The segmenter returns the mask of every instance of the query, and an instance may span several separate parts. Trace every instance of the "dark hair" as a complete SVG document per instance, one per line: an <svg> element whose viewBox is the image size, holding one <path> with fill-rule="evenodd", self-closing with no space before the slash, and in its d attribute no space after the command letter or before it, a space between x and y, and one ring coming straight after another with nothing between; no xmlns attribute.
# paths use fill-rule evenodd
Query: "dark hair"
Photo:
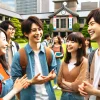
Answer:
<svg viewBox="0 0 100 100"><path fill-rule="evenodd" d="M85 39L82 33L78 32L74 32L70 34L69 34L67 38L67 40L74 41L80 44L81 45L83 46L80 48L78 48L76 56L77 62L74 64L77 66L79 66L81 63L83 59L82 60L83 56L86 56L85 45ZM71 58L71 53L67 52L66 54L65 61L64 59L65 63L69 63L69 62Z"/></svg>
<svg viewBox="0 0 100 100"><path fill-rule="evenodd" d="M89 41L89 48L91 48L91 41L89 37L86 37L85 40L86 42L86 40Z"/></svg>
<svg viewBox="0 0 100 100"><path fill-rule="evenodd" d="M42 21L38 18L34 16L30 16L30 17L22 22L21 27L23 35L25 34L23 33L29 34L31 31L32 24L34 23L38 26L43 30L43 28Z"/></svg>
<svg viewBox="0 0 100 100"><path fill-rule="evenodd" d="M8 66L6 62L5 55L0 55L0 62L5 69L7 70L8 68ZM7 35L5 31L1 28L0 29L0 35L2 31L5 35L7 40Z"/></svg>
<svg viewBox="0 0 100 100"><path fill-rule="evenodd" d="M45 34L47 35L44 35L44 39L46 39L51 36L49 34Z"/></svg>
<svg viewBox="0 0 100 100"><path fill-rule="evenodd" d="M7 31L8 27L9 29L9 25L10 25L15 28L14 24L10 21L6 20L7 21L3 21L0 25L0 27L6 31Z"/></svg>
<svg viewBox="0 0 100 100"><path fill-rule="evenodd" d="M86 23L88 24L91 18L93 17L96 23L100 24L100 8L96 9L95 9L90 12L87 18Z"/></svg>
<svg viewBox="0 0 100 100"><path fill-rule="evenodd" d="M54 36L58 38L58 43L61 45L62 44L61 37L59 36ZM54 44L55 44L55 43L54 42Z"/></svg>

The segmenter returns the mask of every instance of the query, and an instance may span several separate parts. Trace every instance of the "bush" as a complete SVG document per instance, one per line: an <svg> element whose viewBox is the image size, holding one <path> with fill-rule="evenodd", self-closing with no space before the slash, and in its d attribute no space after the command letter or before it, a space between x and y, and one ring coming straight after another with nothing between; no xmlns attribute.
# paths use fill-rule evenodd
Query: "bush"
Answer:
<svg viewBox="0 0 100 100"><path fill-rule="evenodd" d="M26 43L28 40L24 38L25 39L20 38L13 41L16 41L14 42L21 43Z"/></svg>

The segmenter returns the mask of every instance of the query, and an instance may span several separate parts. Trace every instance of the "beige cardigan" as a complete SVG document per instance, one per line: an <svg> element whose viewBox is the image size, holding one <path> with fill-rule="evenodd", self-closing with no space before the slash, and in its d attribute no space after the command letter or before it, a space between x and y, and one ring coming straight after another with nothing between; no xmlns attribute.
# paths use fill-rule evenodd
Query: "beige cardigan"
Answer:
<svg viewBox="0 0 100 100"><path fill-rule="evenodd" d="M78 84L79 86L86 77L86 71L88 66L88 62L87 58L83 57L83 59L82 63L78 66L74 67L69 73L68 66L65 62L62 63L58 76L58 84L60 88L62 84L62 76L67 82L71 82L72 84L72 92L78 92Z"/></svg>

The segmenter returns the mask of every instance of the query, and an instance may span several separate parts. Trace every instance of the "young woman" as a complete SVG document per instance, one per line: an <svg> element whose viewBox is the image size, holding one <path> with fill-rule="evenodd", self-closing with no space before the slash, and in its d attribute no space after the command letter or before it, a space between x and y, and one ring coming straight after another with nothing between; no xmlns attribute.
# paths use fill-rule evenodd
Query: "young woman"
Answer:
<svg viewBox="0 0 100 100"><path fill-rule="evenodd" d="M78 89L78 85L80 85L85 78L86 72L86 71L88 64L87 58L85 58L86 54L85 49L85 40L83 35L79 32L75 32L71 33L69 36L68 34L67 43L67 51L65 60L62 63L58 76L58 84L60 88L61 86L62 90L61 100L84 100L84 97L79 94Z"/></svg>
<svg viewBox="0 0 100 100"><path fill-rule="evenodd" d="M61 59L63 56L63 49L61 39L59 36L58 36L54 37L53 41L54 39L54 45L53 43L52 50L54 51L56 59L57 67L56 66L57 76L58 74L60 67L61 63ZM57 85L57 77L54 79L54 87L52 88L56 89L60 89ZM57 54L58 52L58 56Z"/></svg>
<svg viewBox="0 0 100 100"><path fill-rule="evenodd" d="M86 38L85 39L86 51L86 57L87 55L87 58L90 53L91 51L92 53L93 48L91 46L91 41L89 37L88 37Z"/></svg>
<svg viewBox="0 0 100 100"><path fill-rule="evenodd" d="M7 37L5 32L1 27L0 29L0 98L2 98L2 99L0 100L9 100L18 92L24 87L27 87L28 83L27 85L27 80L26 76L22 77L21 79L17 79L14 85L14 87L12 90L13 83L12 79L11 79L9 74L8 71L8 66L7 66L5 58L6 48L8 44L6 40L7 40ZM10 93L7 92L11 91L10 92ZM9 93L8 94L8 95L5 94ZM5 97L3 98L1 97Z"/></svg>

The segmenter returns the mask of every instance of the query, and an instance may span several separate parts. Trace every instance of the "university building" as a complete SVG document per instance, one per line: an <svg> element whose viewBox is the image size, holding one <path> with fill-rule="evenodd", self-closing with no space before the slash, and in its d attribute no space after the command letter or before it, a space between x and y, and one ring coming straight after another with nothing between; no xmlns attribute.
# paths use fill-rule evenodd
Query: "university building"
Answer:
<svg viewBox="0 0 100 100"><path fill-rule="evenodd" d="M0 21L6 20L10 20L11 17L15 17L21 20L27 19L30 16L35 16L39 17L43 22L45 20L47 23L48 24L52 23L54 28L53 35L53 36L58 35L62 37L66 36L72 32L73 30L72 28L73 24L78 23L79 23L81 28L83 28L84 24L85 24L87 15L88 15L91 10L97 8L98 6L97 2L96 4L95 2L95 6L92 7L95 7L90 9L88 5L88 9L87 10L83 2L82 7L82 9L80 10L75 9L77 8L78 2L77 0L53 0L54 4L54 12L49 12L35 13L36 12L34 7L34 13L32 13L31 12L28 14L19 14L15 12L11 11L1 8L0 9ZM86 4L89 5L87 4L91 5L92 4L93 6L93 2L89 2L89 3ZM21 3L20 0L17 0L17 4L19 1L19 5ZM34 2L35 4L35 0L33 0ZM40 1L38 0L37 0L38 2Z"/></svg>

